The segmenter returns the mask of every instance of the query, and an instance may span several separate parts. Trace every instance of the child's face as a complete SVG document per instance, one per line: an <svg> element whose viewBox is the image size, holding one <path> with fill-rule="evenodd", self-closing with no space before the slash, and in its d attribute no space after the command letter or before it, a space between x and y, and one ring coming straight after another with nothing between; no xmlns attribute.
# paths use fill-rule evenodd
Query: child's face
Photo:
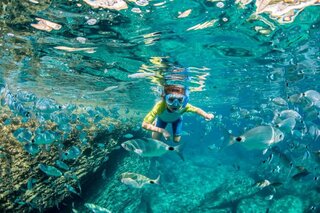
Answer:
<svg viewBox="0 0 320 213"><path fill-rule="evenodd" d="M167 96L166 94L165 101L166 99L166 104L168 108L170 111L174 111L179 110L182 106L184 102L185 97L183 96L185 95L177 94L168 94Z"/></svg>
<svg viewBox="0 0 320 213"><path fill-rule="evenodd" d="M176 111L180 109L182 107L175 107L167 105L167 108L171 111Z"/></svg>

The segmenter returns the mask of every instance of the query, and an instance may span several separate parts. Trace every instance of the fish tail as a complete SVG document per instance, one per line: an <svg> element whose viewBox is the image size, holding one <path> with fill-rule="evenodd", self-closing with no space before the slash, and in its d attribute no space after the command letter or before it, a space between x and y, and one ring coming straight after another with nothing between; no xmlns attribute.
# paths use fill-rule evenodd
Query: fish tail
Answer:
<svg viewBox="0 0 320 213"><path fill-rule="evenodd" d="M236 141L236 137L233 135L229 133L229 140L227 146L229 146L233 145Z"/></svg>
<svg viewBox="0 0 320 213"><path fill-rule="evenodd" d="M231 132L231 131L224 127L221 127L221 129L223 133L223 138L222 145L221 149L223 149L232 145L236 142L236 138Z"/></svg>
<svg viewBox="0 0 320 213"><path fill-rule="evenodd" d="M154 183L159 185L160 183L160 174L154 181Z"/></svg>
<svg viewBox="0 0 320 213"><path fill-rule="evenodd" d="M176 151L176 152L183 161L185 161L184 157L182 153L183 148L182 144L174 147L174 151Z"/></svg>

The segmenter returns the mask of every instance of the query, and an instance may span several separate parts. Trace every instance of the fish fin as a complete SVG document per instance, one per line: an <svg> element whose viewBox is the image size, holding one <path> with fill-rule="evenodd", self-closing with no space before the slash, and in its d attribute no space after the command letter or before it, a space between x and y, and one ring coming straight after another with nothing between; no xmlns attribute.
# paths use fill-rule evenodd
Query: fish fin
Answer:
<svg viewBox="0 0 320 213"><path fill-rule="evenodd" d="M230 132L232 131L225 129L227 128L222 128L223 136L224 139L222 143L222 148L225 148L230 146L234 144L235 142L236 144L236 137Z"/></svg>
<svg viewBox="0 0 320 213"><path fill-rule="evenodd" d="M140 149L136 149L133 151L139 155L141 155L143 152L144 151Z"/></svg>
<svg viewBox="0 0 320 213"><path fill-rule="evenodd" d="M266 149L264 149L262 153L263 153L264 156L267 152L268 150L268 149L267 147Z"/></svg>
<svg viewBox="0 0 320 213"><path fill-rule="evenodd" d="M160 174L154 181L154 183L159 185L160 183Z"/></svg>
<svg viewBox="0 0 320 213"><path fill-rule="evenodd" d="M184 157L182 153L183 149L183 144L179 145L178 145L174 147L173 148L175 152L176 150L176 152L183 161L185 161ZM169 147L169 151L170 149L172 147Z"/></svg>
<svg viewBox="0 0 320 213"><path fill-rule="evenodd" d="M229 146L233 145L236 141L236 137L233 135L229 133L229 141L227 145L228 146Z"/></svg>

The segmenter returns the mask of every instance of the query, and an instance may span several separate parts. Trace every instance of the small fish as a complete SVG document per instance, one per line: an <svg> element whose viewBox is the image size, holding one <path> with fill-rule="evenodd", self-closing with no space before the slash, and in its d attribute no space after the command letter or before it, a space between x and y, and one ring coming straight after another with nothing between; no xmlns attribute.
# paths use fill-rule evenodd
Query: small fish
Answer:
<svg viewBox="0 0 320 213"><path fill-rule="evenodd" d="M56 160L55 164L60 168L65 170L69 170L70 169L68 165L62 161L60 160Z"/></svg>
<svg viewBox="0 0 320 213"><path fill-rule="evenodd" d="M306 150L303 156L302 161L309 159L311 156L310 152L307 150Z"/></svg>
<svg viewBox="0 0 320 213"><path fill-rule="evenodd" d="M81 151L79 147L77 146L73 146L71 147L70 147L67 151L63 153L62 158L64 160L76 159L81 155Z"/></svg>
<svg viewBox="0 0 320 213"><path fill-rule="evenodd" d="M311 125L308 130L308 132L311 137L314 141L317 141L320 135L320 129L315 125Z"/></svg>
<svg viewBox="0 0 320 213"><path fill-rule="evenodd" d="M110 86L104 89L105 93L106 91L110 91L115 89L119 87L120 86ZM107 112L106 111L106 113L107 113Z"/></svg>
<svg viewBox="0 0 320 213"><path fill-rule="evenodd" d="M184 159L180 150L181 150L181 145L180 145L173 147L166 144L159 140L154 139L150 138L143 138L141 139L135 139L126 141L121 144L122 147L128 151L131 151L143 157L156 157L161 156L169 152L174 151L184 160Z"/></svg>
<svg viewBox="0 0 320 213"><path fill-rule="evenodd" d="M247 131L242 135L237 137L231 136L230 137L229 145L231 145L235 143L240 143L246 148L250 150L257 149L263 150L264 155L268 149L273 145L283 140L284 139L284 135L280 130L275 128L271 126L258 126Z"/></svg>
<svg viewBox="0 0 320 213"><path fill-rule="evenodd" d="M283 131L288 132L292 132L296 125L296 119L292 117L288 117L290 118L287 118L276 124L276 127Z"/></svg>
<svg viewBox="0 0 320 213"><path fill-rule="evenodd" d="M14 203L16 203L22 206L28 203L19 198L18 198L16 199L15 199Z"/></svg>
<svg viewBox="0 0 320 213"><path fill-rule="evenodd" d="M286 101L282 98L280 97L276 97L278 98L274 98L273 97L272 102L280 106L287 106L288 105Z"/></svg>
<svg viewBox="0 0 320 213"><path fill-rule="evenodd" d="M266 198L265 196L265 200L272 200L274 196L272 193L270 196L269 194Z"/></svg>
<svg viewBox="0 0 320 213"><path fill-rule="evenodd" d="M310 173L307 169L303 168L296 167L301 171L296 174L292 176L292 179L296 181L297 181L306 176L310 174Z"/></svg>
<svg viewBox="0 0 320 213"><path fill-rule="evenodd" d="M35 0L29 0L29 2L36 4L40 3L39 2Z"/></svg>
<svg viewBox="0 0 320 213"><path fill-rule="evenodd" d="M313 103L316 103L320 101L320 93L314 90L309 90L305 92L301 95L304 97L309 100Z"/></svg>
<svg viewBox="0 0 320 213"><path fill-rule="evenodd" d="M65 183L64 185L67 189L68 191L79 196L80 197L81 197L79 192L77 192L75 188L70 185Z"/></svg>
<svg viewBox="0 0 320 213"><path fill-rule="evenodd" d="M96 52L96 47L79 48L77 48L71 47L61 46L58 46L54 47L55 49L62 50L69 52L78 52L82 51L88 53L92 53Z"/></svg>
<svg viewBox="0 0 320 213"><path fill-rule="evenodd" d="M85 203L84 206L88 208L91 212L96 213L111 213L111 211L107 209L91 203Z"/></svg>
<svg viewBox="0 0 320 213"><path fill-rule="evenodd" d="M129 139L133 138L133 135L129 133L127 135L126 133L123 137L127 139Z"/></svg>
<svg viewBox="0 0 320 213"><path fill-rule="evenodd" d="M292 103L301 103L301 99L303 98L303 94L301 93L297 94L294 94L288 97L288 100Z"/></svg>
<svg viewBox="0 0 320 213"><path fill-rule="evenodd" d="M47 144L51 144L55 141L56 141L58 137L56 132L50 130L46 130L46 131L39 133L37 133L34 139L34 144L41 145Z"/></svg>
<svg viewBox="0 0 320 213"><path fill-rule="evenodd" d="M274 157L273 153L271 153L266 160L266 162L270 164L272 161Z"/></svg>
<svg viewBox="0 0 320 213"><path fill-rule="evenodd" d="M189 16L192 11L193 10L189 9L183 12L179 12L179 14L178 18L184 18Z"/></svg>
<svg viewBox="0 0 320 213"><path fill-rule="evenodd" d="M24 145L25 150L29 153L29 154L34 155L40 152L40 149L38 145L37 144L27 143Z"/></svg>
<svg viewBox="0 0 320 213"><path fill-rule="evenodd" d="M44 19L38 18L35 19L39 22L35 24L31 24L31 26L37 29L47 31L47 32L51 32L53 28L55 30L60 30L62 26L61 25Z"/></svg>
<svg viewBox="0 0 320 213"><path fill-rule="evenodd" d="M27 189L30 190L33 188L33 184L37 182L37 180L33 178L29 178L27 184Z"/></svg>
<svg viewBox="0 0 320 213"><path fill-rule="evenodd" d="M145 72L141 73L136 73L128 75L128 78L143 78L155 76L155 73L150 73Z"/></svg>
<svg viewBox="0 0 320 213"><path fill-rule="evenodd" d="M284 119L289 118L293 118L297 120L301 120L302 118L302 117L299 113L294 110L284 110L282 111L278 114L278 116L279 118Z"/></svg>
<svg viewBox="0 0 320 213"><path fill-rule="evenodd" d="M47 174L48 176L52 176L59 177L62 175L61 171L56 168L52 166L48 166L41 163L39 165L39 169L43 172Z"/></svg>
<svg viewBox="0 0 320 213"><path fill-rule="evenodd" d="M104 163L108 161L109 160L109 156L107 154L103 159L102 163L103 162Z"/></svg>
<svg viewBox="0 0 320 213"><path fill-rule="evenodd" d="M135 173L126 172L121 174L121 182L127 185L129 185L135 188L142 188L144 185L149 184L159 184L160 176L160 175L155 179L153 180L143 175Z"/></svg>
<svg viewBox="0 0 320 213"><path fill-rule="evenodd" d="M266 187L272 184L271 183L270 181L265 179L266 180L258 181L253 185L261 189Z"/></svg>

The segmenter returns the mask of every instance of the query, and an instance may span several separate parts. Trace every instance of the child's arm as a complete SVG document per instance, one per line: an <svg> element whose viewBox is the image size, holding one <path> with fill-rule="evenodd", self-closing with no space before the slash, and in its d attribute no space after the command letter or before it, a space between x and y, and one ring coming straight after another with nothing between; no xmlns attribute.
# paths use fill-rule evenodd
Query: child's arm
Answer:
<svg viewBox="0 0 320 213"><path fill-rule="evenodd" d="M164 103L162 102L158 102L153 108L145 117L142 124L142 128L155 132L162 133L165 138L169 138L170 137L170 133L166 130L162 128L156 127L156 126L152 124L156 118L158 114L159 114L163 111L164 107Z"/></svg>
<svg viewBox="0 0 320 213"><path fill-rule="evenodd" d="M207 120L209 121L210 120L214 118L214 115L212 113L208 113L203 110L200 108L193 106L190 104L188 104L187 107L188 107L187 111L194 112L203 117Z"/></svg>
<svg viewBox="0 0 320 213"><path fill-rule="evenodd" d="M197 110L195 112L203 117L207 120L210 120L214 118L214 115L211 113L207 113L203 110L199 108L197 108Z"/></svg>
<svg viewBox="0 0 320 213"><path fill-rule="evenodd" d="M147 130L154 131L152 132L157 132L163 134L163 135L165 138L169 138L170 137L170 133L166 130L162 128L157 127L154 125L144 122L143 121L142 126L143 128Z"/></svg>

